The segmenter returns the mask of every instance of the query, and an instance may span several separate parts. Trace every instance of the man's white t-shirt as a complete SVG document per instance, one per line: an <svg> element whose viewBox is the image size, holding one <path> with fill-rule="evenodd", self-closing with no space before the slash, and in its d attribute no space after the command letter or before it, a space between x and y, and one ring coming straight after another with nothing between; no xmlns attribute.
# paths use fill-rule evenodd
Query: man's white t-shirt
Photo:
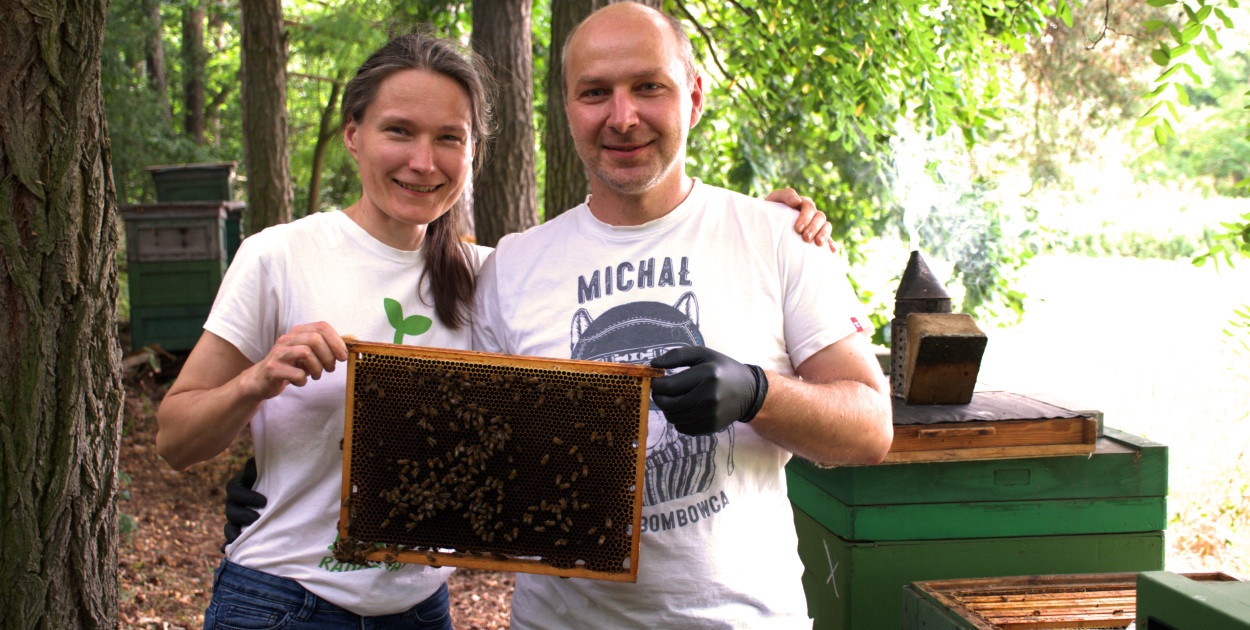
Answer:
<svg viewBox="0 0 1250 630"><path fill-rule="evenodd" d="M868 326L846 277L846 269L828 249L804 243L793 230L794 211L696 182L690 196L670 214L641 226L613 227L598 221L584 204L524 233L504 237L479 274L474 323L474 349L493 352L645 364L669 349L687 345L704 345L744 362L787 375L816 352ZM756 434L749 424L738 423L712 436L690 437L676 433L653 406L649 419L639 568L637 584L518 574L512 604L512 628L810 628L801 581L802 570L783 468L791 454Z"/></svg>
<svg viewBox="0 0 1250 630"><path fill-rule="evenodd" d="M424 268L421 251L398 251L376 240L341 211L315 214L287 224L271 227L243 241L224 278L205 328L229 342L255 363L264 358L279 336L297 325L325 320L341 335L351 334L362 340L458 349L469 348L470 326L451 331L436 318L427 282L418 283ZM340 513L343 462L340 448L345 418L346 366L342 364L302 387L288 386L279 396L265 401L251 422L258 472L255 489L269 499L259 518L227 550L228 560L270 574L296 580L314 594L360 615L380 615L400 612L431 596L445 581L452 569L406 565L361 567L336 561L331 553ZM431 326L419 335L404 335L391 320L398 314L400 322L413 317L429 319ZM470 264L476 269L488 249L472 248Z"/></svg>

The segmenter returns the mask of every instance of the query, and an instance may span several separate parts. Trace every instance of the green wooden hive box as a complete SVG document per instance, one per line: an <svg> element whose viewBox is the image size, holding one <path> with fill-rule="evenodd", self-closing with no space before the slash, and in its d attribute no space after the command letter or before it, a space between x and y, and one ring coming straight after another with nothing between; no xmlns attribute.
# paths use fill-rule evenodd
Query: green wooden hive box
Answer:
<svg viewBox="0 0 1250 630"><path fill-rule="evenodd" d="M1140 573L1137 580L1137 616L1136 625L1139 630L1250 630L1250 582L1228 579L1201 579L1164 571L1153 571Z"/></svg>
<svg viewBox="0 0 1250 630"><path fill-rule="evenodd" d="M916 463L822 469L795 458L787 468L790 498L793 503L809 611L817 629L895 630L901 627L903 586L917 580L1045 574L1121 572L1162 569L1164 556L1163 531L1166 527L1167 447L1108 427L1091 455Z"/></svg>

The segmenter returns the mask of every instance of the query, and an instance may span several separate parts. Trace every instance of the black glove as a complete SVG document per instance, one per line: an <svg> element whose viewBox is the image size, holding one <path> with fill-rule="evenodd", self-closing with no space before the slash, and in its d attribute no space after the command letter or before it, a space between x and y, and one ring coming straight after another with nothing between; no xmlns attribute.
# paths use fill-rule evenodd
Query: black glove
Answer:
<svg viewBox="0 0 1250 630"><path fill-rule="evenodd" d="M757 366L744 364L706 347L690 346L672 350L651 361L653 367L669 369L684 366L690 368L678 373L657 378L652 381L652 398L676 430L686 435L704 435L718 432L736 421L747 422L753 419L762 406L768 390L768 382L763 370Z"/></svg>
<svg viewBox="0 0 1250 630"><path fill-rule="evenodd" d="M255 522L261 516L257 510L265 507L267 503L266 497L253 489L257 476L255 457L251 457L245 463L243 469L226 483L225 513L227 521L224 527L224 533L227 545L235 541L244 528Z"/></svg>

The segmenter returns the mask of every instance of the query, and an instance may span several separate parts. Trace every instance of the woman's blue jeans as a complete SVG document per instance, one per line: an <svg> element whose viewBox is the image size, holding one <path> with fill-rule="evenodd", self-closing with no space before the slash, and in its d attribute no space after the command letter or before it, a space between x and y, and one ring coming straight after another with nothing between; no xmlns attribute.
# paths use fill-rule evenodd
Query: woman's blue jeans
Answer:
<svg viewBox="0 0 1250 630"><path fill-rule="evenodd" d="M430 597L404 612L384 616L362 617L330 603L308 591L296 581L271 575L224 560L215 572L213 594L205 616L205 629L224 630L257 630L280 629L303 630L339 629L412 630L452 630L448 591L445 584Z"/></svg>

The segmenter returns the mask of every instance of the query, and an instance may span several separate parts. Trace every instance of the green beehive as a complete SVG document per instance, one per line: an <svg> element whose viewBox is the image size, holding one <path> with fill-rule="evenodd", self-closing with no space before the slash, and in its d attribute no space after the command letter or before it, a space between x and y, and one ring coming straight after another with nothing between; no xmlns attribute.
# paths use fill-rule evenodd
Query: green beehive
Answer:
<svg viewBox="0 0 1250 630"><path fill-rule="evenodd" d="M226 201L227 216L225 222L224 243L227 264L231 261L244 235L242 227L243 213L246 203L234 200L235 161L181 164L152 166L145 169L151 174L156 190L157 205L185 202L208 201Z"/></svg>
<svg viewBox="0 0 1250 630"><path fill-rule="evenodd" d="M823 469L795 459L786 470L805 570L803 582L816 629L898 629L900 624L902 588L911 581L1056 573L1089 573L1152 570L1162 568L1164 555L1163 532L1166 526L1167 447L1109 428L1092 455L917 463Z"/></svg>
<svg viewBox="0 0 1250 630"><path fill-rule="evenodd" d="M234 199L233 182L233 174L236 162L225 162L181 164L152 166L146 169L151 175L155 185L157 203L193 201L226 201Z"/></svg>
<svg viewBox="0 0 1250 630"><path fill-rule="evenodd" d="M199 338L205 318L214 300L227 265L226 220L230 209L242 202L204 201L186 201L123 206L121 210L126 232L129 281L131 349L137 349L155 343L167 350L189 350Z"/></svg>
<svg viewBox="0 0 1250 630"><path fill-rule="evenodd" d="M1231 579L1198 579L1163 571L1139 573L1137 581L1137 615L1136 625L1139 630L1250 630L1250 583Z"/></svg>
<svg viewBox="0 0 1250 630"><path fill-rule="evenodd" d="M193 348L203 332L203 326L211 309L211 300L206 303L186 305L160 306L131 306L130 326L131 347L137 349L150 344L158 344L164 349L170 351L187 351Z"/></svg>

